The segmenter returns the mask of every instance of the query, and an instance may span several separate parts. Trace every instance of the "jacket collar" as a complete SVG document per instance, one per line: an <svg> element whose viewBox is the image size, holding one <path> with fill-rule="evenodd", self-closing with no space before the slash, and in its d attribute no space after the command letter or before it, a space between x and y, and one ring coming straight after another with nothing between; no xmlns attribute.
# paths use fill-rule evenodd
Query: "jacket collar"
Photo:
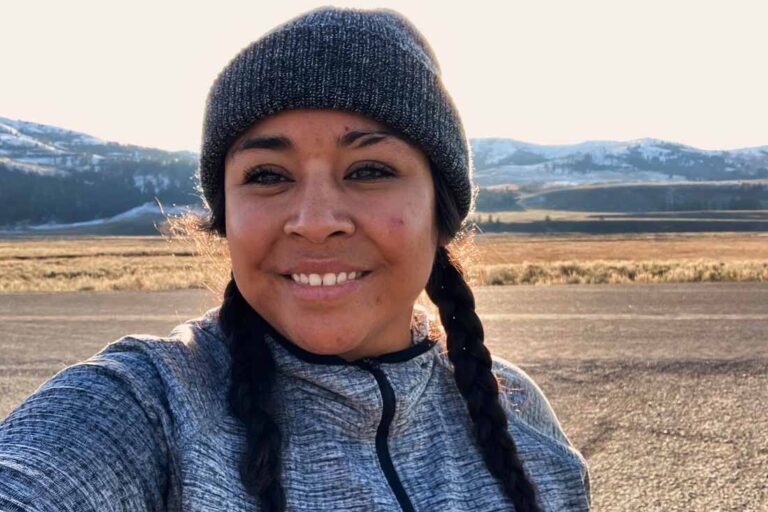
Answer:
<svg viewBox="0 0 768 512"><path fill-rule="evenodd" d="M354 361L347 361L339 356L314 354L303 349L283 337L267 336L266 340L274 357L278 375L278 387L283 394L280 404L302 404L298 406L284 408L290 423L302 429L325 429L347 436L374 439L384 411L384 400L381 386L370 369L371 364L381 371L392 388L395 399L395 413L390 426L390 434L394 435L407 425L432 375L435 358L440 346L436 340L425 337L407 348L386 354Z"/></svg>
<svg viewBox="0 0 768 512"><path fill-rule="evenodd" d="M276 384L280 414L290 427L301 431L322 429L345 437L374 438L382 418L384 404L381 386L367 365L372 364L381 370L392 388L395 399L395 413L390 426L390 435L395 435L409 423L415 411L415 407L423 395L432 376L437 356L442 352L443 344L429 337L429 319L423 310L415 307L412 328L412 345L404 349L356 361L347 361L339 356L314 354L300 347L271 329L265 339L274 359L277 375ZM215 325L211 326L223 340L223 335L218 324L218 307L206 313Z"/></svg>

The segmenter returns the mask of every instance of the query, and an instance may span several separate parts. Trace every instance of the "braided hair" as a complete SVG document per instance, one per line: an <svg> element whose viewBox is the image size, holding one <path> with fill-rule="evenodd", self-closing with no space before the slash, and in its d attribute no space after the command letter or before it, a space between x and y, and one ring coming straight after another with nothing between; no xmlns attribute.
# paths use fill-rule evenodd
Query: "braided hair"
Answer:
<svg viewBox="0 0 768 512"><path fill-rule="evenodd" d="M488 470L498 481L518 512L537 512L535 493L523 470L514 441L509 433L506 415L500 403L498 384L491 370L491 354L484 344L484 329L475 309L475 298L465 279L463 269L442 243L436 253L432 271L426 285L427 295L438 308L447 338L448 357L453 366L455 382L467 405L476 440ZM274 360L264 339L269 327L263 319L245 300L232 277L226 288L220 312L221 329L229 339L232 359L231 382L228 398L232 412L246 425L246 451L240 465L240 476L246 490L259 501L265 512L284 512L286 505L286 496L280 480L281 468L281 433L275 420L272 393L274 378ZM441 173L432 171L435 191L436 221L441 240L447 244L458 235L462 227L462 220L457 206ZM224 200L222 189L211 204L212 213L206 229L225 237Z"/></svg>
<svg viewBox="0 0 768 512"><path fill-rule="evenodd" d="M280 429L273 418L275 406L272 391L275 378L275 361L264 340L267 329L264 321L245 300L232 277L226 287L219 317L222 330L231 342L231 383L228 400L234 415L246 425L246 450L240 466L241 479L248 493L259 498L262 508L267 511L285 511L285 493L280 481L281 467L280 453L281 441Z"/></svg>

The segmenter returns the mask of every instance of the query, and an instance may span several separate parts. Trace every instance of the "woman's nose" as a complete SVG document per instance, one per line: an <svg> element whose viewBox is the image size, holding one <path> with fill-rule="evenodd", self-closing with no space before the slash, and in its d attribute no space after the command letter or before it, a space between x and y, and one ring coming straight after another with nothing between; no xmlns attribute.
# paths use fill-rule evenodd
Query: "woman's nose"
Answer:
<svg viewBox="0 0 768 512"><path fill-rule="evenodd" d="M300 236L314 243L324 243L332 236L349 235L354 233L355 226L342 195L333 185L328 184L318 185L313 186L306 186L296 197L296 203L291 216L284 226L284 233L290 236Z"/></svg>

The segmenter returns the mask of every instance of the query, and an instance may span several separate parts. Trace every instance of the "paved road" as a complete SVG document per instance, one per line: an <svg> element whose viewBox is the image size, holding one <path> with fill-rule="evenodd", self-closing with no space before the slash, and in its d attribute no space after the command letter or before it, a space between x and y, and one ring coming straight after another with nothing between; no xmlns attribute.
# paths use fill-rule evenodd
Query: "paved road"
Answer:
<svg viewBox="0 0 768 512"><path fill-rule="evenodd" d="M549 398L571 440L589 459L592 475L594 511L768 510L768 286L764 283L699 283L691 284L519 287L477 288L478 309L486 327L487 342L495 353L516 363L531 374ZM165 335L173 326L215 304L216 298L199 291L147 293L137 292L0 296L0 418L58 369L92 355L106 343L132 331Z"/></svg>

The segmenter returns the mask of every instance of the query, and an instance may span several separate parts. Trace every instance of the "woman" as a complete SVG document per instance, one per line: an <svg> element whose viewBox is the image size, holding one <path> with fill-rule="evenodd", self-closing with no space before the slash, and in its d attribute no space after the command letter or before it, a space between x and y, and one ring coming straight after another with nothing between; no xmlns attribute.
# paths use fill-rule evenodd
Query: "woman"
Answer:
<svg viewBox="0 0 768 512"><path fill-rule="evenodd" d="M3 510L474 510L588 510L589 494L586 464L565 436L541 391L520 369L488 353L470 289L448 249L472 206L470 153L458 113L441 82L438 61L417 29L396 11L322 7L286 22L240 52L218 76L208 97L200 164L200 183L211 212L209 231L227 238L232 274L221 307L177 327L169 337L129 336L110 344L93 358L58 373L12 413L0 427L0 505ZM414 305L422 289L438 307L446 339L432 335Z"/></svg>

